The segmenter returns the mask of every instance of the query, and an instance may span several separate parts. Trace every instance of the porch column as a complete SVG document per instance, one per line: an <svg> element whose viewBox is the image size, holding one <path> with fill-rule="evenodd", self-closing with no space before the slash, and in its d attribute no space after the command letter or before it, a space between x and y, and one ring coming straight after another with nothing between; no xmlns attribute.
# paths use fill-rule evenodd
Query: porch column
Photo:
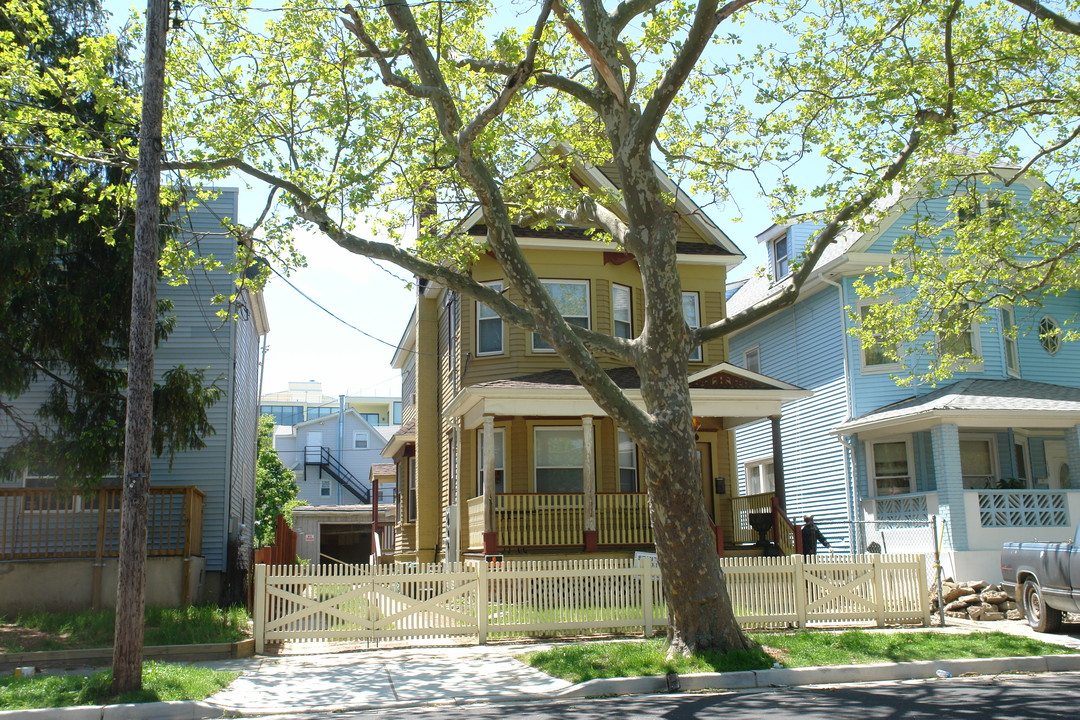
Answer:
<svg viewBox="0 0 1080 720"><path fill-rule="evenodd" d="M1065 440L1067 462L1069 467L1069 481L1068 488L1080 488L1080 424L1066 429L1064 434Z"/></svg>
<svg viewBox="0 0 1080 720"><path fill-rule="evenodd" d="M584 545L587 552L597 551L598 546L598 536L596 520L596 489L593 417L585 414L582 418L583 442L583 501L584 523Z"/></svg>
<svg viewBox="0 0 1080 720"><path fill-rule="evenodd" d="M947 540L952 550L960 551L969 550L967 523L962 475L958 425L945 424L931 428L931 436L933 460L936 474L938 498L938 514L946 523ZM915 472L912 467L908 472Z"/></svg>
<svg viewBox="0 0 1080 720"><path fill-rule="evenodd" d="M483 434L483 451L484 479L483 490L484 525L483 542L485 554L495 554L497 550L497 539L494 518L495 457L494 417L486 414L483 418L482 430Z"/></svg>
<svg viewBox="0 0 1080 720"><path fill-rule="evenodd" d="M781 431L780 425L781 415L770 416L772 436L772 448L774 483L774 495L782 512L787 513L786 500Z"/></svg>

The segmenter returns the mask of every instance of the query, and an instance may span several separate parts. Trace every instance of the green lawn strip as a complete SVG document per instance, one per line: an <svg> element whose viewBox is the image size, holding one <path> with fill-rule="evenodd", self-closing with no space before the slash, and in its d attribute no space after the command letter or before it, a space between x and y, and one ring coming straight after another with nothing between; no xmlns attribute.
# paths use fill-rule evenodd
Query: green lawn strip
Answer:
<svg viewBox="0 0 1080 720"><path fill-rule="evenodd" d="M37 635L30 641L5 632L0 643L0 650L7 652L107 647L112 645L114 626L114 612L106 610L87 610L78 612L55 613L42 611L21 613L0 618L0 622L13 625ZM145 646L233 642L245 639L247 635L248 613L241 607L220 608L215 606L202 605L179 608L147 608L145 615L144 642Z"/></svg>
<svg viewBox="0 0 1080 720"><path fill-rule="evenodd" d="M231 683L240 673L213 670L196 666L146 662L143 671L143 691L112 697L110 691L112 672L107 670L88 675L39 675L31 677L0 676L0 710L11 710L111 704L205 699Z"/></svg>
<svg viewBox="0 0 1080 720"><path fill-rule="evenodd" d="M575 683L598 678L654 676L676 671L681 674L703 672L725 672L771 668L776 661L785 668L930 660L1026 656L1073 653L1077 651L1037 640L998 632L959 635L932 633L876 633L872 631L851 630L840 633L814 631L780 634L752 634L753 638L763 649L745 652L709 653L667 660L663 640L575 644L520 656L523 661L549 674Z"/></svg>

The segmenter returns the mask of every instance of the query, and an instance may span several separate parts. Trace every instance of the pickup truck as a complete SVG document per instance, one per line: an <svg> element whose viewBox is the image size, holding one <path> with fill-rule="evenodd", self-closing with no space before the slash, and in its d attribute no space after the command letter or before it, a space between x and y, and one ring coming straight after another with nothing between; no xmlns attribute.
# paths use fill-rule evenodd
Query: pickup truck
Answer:
<svg viewBox="0 0 1080 720"><path fill-rule="evenodd" d="M1080 612L1080 589L1077 585L1080 580L1080 526L1073 541L1063 542L1024 542L1004 544L1001 554L1002 588L1017 600L1032 628L1039 632L1053 632L1060 628L1063 612Z"/></svg>

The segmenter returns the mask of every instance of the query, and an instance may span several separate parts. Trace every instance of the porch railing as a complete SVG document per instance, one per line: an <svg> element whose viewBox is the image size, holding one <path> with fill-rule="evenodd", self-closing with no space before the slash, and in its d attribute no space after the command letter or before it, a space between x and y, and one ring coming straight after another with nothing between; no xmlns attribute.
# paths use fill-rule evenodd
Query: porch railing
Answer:
<svg viewBox="0 0 1080 720"><path fill-rule="evenodd" d="M734 497L731 502L733 525L732 540L735 544L754 543L758 541L758 535L750 525L749 518L750 513L771 513L774 493L769 492L751 495Z"/></svg>
<svg viewBox="0 0 1080 720"><path fill-rule="evenodd" d="M647 545L653 543L653 535L649 515L648 499L646 493L599 493L597 497L597 516L598 544L603 545Z"/></svg>
<svg viewBox="0 0 1080 720"><path fill-rule="evenodd" d="M472 548L483 548L483 534L485 526L484 519L484 496L479 496L467 500L464 504L464 523L468 533L467 542L467 547Z"/></svg>
<svg viewBox="0 0 1080 720"><path fill-rule="evenodd" d="M120 488L104 488L92 490L65 490L30 488L0 488L0 559L100 558L118 555L122 492ZM204 492L193 486L155 487L150 488L147 550L150 556L191 556L201 554Z"/></svg>
<svg viewBox="0 0 1080 720"><path fill-rule="evenodd" d="M582 544L584 535L584 495L580 493L534 493L530 494L495 494L494 500L498 546L516 547L531 546L573 546Z"/></svg>
<svg viewBox="0 0 1080 720"><path fill-rule="evenodd" d="M978 491L978 503L981 527L1070 527L1069 509L1066 493L1059 491L1001 490L999 491Z"/></svg>

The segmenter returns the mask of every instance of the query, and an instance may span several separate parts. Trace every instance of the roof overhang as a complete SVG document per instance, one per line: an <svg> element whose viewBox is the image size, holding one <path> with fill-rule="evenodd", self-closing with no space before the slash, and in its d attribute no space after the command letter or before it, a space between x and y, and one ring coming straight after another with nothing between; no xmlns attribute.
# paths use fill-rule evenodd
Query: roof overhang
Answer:
<svg viewBox="0 0 1080 720"><path fill-rule="evenodd" d="M415 444L416 440L416 433L408 434L397 433L391 437L380 453L381 457L393 459L407 444Z"/></svg>
<svg viewBox="0 0 1080 720"><path fill-rule="evenodd" d="M1017 428L1047 430L1060 430L1080 424L1080 411L1072 410L1057 411L1045 409L1022 411L1014 409L942 409L938 408L897 416L876 417L872 415L838 425L830 432L835 435L851 435L858 434L865 439L917 432L943 425L955 425L964 430L990 430L1008 428Z"/></svg>

